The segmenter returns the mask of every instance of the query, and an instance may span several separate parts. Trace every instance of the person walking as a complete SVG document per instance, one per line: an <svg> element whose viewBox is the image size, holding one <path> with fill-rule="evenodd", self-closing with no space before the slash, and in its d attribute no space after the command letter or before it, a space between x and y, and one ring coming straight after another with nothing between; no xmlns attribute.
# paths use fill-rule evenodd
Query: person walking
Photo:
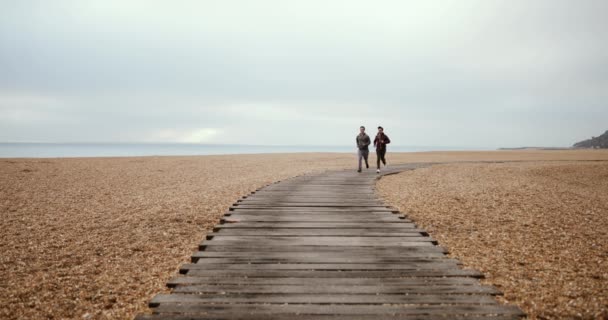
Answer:
<svg viewBox="0 0 608 320"><path fill-rule="evenodd" d="M361 125L360 129L360 133L356 137L356 142L358 150L358 172L362 172L362 158L365 162L366 168L369 168L368 160L369 152L368 146L370 145L371 141L369 136L365 132L365 127Z"/></svg>
<svg viewBox="0 0 608 320"><path fill-rule="evenodd" d="M382 162L386 167L387 163L385 159L385 155L387 150L386 145L390 143L391 142L389 138L386 134L384 134L383 128L384 127L380 126L378 128L378 132L375 138L373 143L376 148L377 160L377 173L380 173L380 162Z"/></svg>

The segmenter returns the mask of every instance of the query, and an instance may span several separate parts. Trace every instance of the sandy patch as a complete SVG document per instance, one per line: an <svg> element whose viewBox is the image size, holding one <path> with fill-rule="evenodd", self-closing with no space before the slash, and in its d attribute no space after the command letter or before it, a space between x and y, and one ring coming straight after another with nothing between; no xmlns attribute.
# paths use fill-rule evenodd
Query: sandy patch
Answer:
<svg viewBox="0 0 608 320"><path fill-rule="evenodd" d="M517 304L534 319L584 318L588 319L608 317L608 197L608 162L537 162L531 163L477 164L459 164L439 165L383 178L378 185L378 192L390 203L394 204L423 227L467 267L482 271L487 277L486 283L498 286L505 294L502 301Z"/></svg>

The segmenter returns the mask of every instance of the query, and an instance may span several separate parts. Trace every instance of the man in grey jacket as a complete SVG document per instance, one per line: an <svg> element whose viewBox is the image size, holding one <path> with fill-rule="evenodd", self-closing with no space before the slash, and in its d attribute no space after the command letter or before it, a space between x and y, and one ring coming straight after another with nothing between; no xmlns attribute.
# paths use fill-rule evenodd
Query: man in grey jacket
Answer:
<svg viewBox="0 0 608 320"><path fill-rule="evenodd" d="M369 168L368 159L369 151L368 147L371 142L370 138L365 132L365 127L361 125L359 135L356 136L356 142L358 150L358 172L362 172L362 159L365 159L366 168Z"/></svg>

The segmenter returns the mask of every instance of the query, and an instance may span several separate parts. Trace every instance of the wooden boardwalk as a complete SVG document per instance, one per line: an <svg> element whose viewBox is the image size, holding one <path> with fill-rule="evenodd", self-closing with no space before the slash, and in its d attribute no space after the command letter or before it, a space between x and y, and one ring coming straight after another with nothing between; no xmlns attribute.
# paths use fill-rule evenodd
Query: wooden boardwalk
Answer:
<svg viewBox="0 0 608 320"><path fill-rule="evenodd" d="M519 308L497 304L493 296L501 293L494 287L480 285L478 278L483 277L478 271L460 269L458 261L447 257L443 248L423 230L399 213L387 207L375 197L373 186L379 175L370 169L360 174L352 170L297 177L262 188L234 204L226 215L192 257L192 263L183 265L180 271L183 275L170 280L171 294L159 294L149 302L153 315L139 315L137 319L350 319L466 319L517 319L524 315ZM414 168L414 166L399 166L383 172L387 174Z"/></svg>

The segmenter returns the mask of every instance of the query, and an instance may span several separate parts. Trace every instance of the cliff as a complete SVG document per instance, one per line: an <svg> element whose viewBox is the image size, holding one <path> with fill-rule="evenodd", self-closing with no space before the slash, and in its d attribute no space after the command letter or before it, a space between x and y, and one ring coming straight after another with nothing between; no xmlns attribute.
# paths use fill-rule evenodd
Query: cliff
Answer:
<svg viewBox="0 0 608 320"><path fill-rule="evenodd" d="M574 148L608 148L608 129L606 132L598 137L593 137L590 139L578 142L573 145Z"/></svg>

